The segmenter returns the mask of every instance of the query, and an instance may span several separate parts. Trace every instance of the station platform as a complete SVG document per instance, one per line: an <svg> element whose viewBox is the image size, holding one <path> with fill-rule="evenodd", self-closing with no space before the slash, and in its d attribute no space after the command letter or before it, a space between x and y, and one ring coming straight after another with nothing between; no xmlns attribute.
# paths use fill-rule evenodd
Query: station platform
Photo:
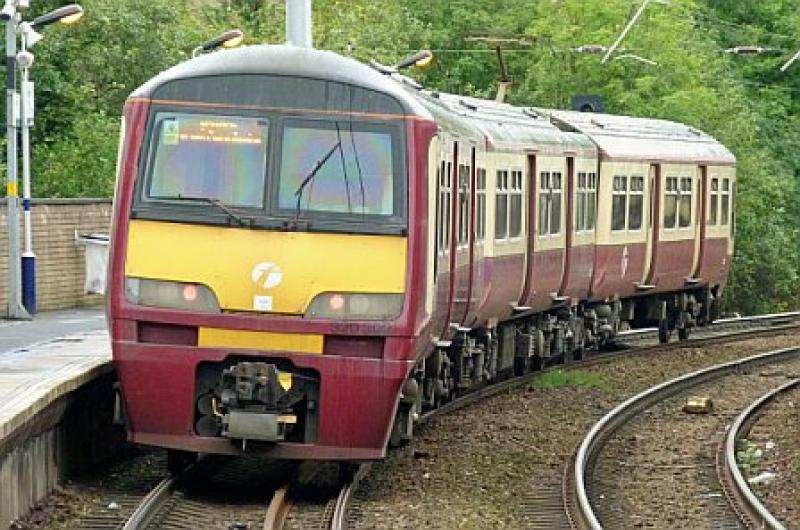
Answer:
<svg viewBox="0 0 800 530"><path fill-rule="evenodd" d="M96 434L111 429L109 411L113 410L113 370L109 340L102 311L93 309L44 314L28 322L0 321L0 528L4 528L50 492L63 475L65 469L75 468L76 460L87 461L86 450L97 454ZM97 381L103 381L101 389Z"/></svg>

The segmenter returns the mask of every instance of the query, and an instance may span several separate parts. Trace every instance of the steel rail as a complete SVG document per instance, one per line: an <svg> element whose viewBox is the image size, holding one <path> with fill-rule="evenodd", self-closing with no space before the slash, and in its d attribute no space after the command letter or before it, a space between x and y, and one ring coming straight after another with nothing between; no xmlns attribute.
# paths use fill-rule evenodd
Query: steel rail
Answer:
<svg viewBox="0 0 800 530"><path fill-rule="evenodd" d="M757 528L768 528L776 530L785 530L785 526L776 519L754 494L743 476L736 460L736 443L741 437L757 413L766 405L782 394L800 386L800 379L795 379L772 390L755 401L739 415L730 427L724 443L723 462L720 471L726 474L733 491L724 489L730 503L741 506Z"/></svg>
<svg viewBox="0 0 800 530"><path fill-rule="evenodd" d="M714 320L710 325L693 329L700 331L713 331L715 327L720 327L731 324L755 322L788 319L800 319L800 311L793 311L789 312L749 316L744 316L725 318ZM627 337L634 337L644 335L655 334L659 329L650 327L646 328L633 329L617 333L616 337L623 339Z"/></svg>
<svg viewBox="0 0 800 530"><path fill-rule="evenodd" d="M146 528L160 509L171 495L175 488L176 481L180 475L172 475L159 483L154 489L149 492L124 524L123 530L138 530Z"/></svg>
<svg viewBox="0 0 800 530"><path fill-rule="evenodd" d="M650 405L686 389L725 375L763 364L778 362L787 358L800 355L800 347L791 347L755 355L693 372L665 382L650 388L628 399L616 407L597 422L591 429L579 447L575 459L573 474L577 514L582 526L596 530L602 529L588 497L586 486L586 476L589 465L606 438L626 423L629 418Z"/></svg>
<svg viewBox="0 0 800 530"><path fill-rule="evenodd" d="M334 513L331 524L331 530L345 530L346 526L347 516L352 498L359 485L360 482L368 473L372 464L361 464L351 480L341 490L336 502Z"/></svg>
<svg viewBox="0 0 800 530"><path fill-rule="evenodd" d="M291 506L291 499L289 495L289 482L288 482L276 490L268 506L263 526L263 530L277 530L283 527L287 513Z"/></svg>

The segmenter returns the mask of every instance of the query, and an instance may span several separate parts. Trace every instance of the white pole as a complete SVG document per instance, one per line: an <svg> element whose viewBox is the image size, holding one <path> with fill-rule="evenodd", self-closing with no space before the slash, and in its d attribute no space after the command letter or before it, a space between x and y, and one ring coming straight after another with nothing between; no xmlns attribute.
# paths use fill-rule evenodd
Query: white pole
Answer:
<svg viewBox="0 0 800 530"><path fill-rule="evenodd" d="M799 57L800 59L800 48L780 69L781 73L787 70Z"/></svg>
<svg viewBox="0 0 800 530"><path fill-rule="evenodd" d="M16 49L17 27L20 17L15 13L6 23L6 103L7 125L7 171L6 180L7 202L8 253L9 258L8 267L8 307L7 316L11 319L30 319L31 317L21 303L21 280L18 225L18 187L17 160L18 155L17 144L17 123L19 98L16 89Z"/></svg>
<svg viewBox="0 0 800 530"><path fill-rule="evenodd" d="M33 97L33 89L29 79L29 72L33 57L27 50L27 35L23 32L21 51L22 60L18 59L22 74L21 83L21 109L20 113L21 121L23 201L24 249L22 256L22 293L23 305L30 314L36 313L35 257L32 246L31 197L30 150L30 128L32 119Z"/></svg>
<svg viewBox="0 0 800 530"><path fill-rule="evenodd" d="M607 51L600 64L606 63L611 55L616 49L632 27L640 17L651 0L644 0L644 1L637 12L624 29L615 42Z"/></svg>
<svg viewBox="0 0 800 530"><path fill-rule="evenodd" d="M286 36L287 44L301 47L312 48L312 9L311 0L286 0Z"/></svg>

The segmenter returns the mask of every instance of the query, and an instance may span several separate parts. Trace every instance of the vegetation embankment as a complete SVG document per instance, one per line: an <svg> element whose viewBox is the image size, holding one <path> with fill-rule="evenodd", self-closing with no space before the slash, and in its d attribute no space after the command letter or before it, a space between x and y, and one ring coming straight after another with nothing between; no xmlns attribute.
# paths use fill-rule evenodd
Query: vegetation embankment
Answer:
<svg viewBox="0 0 800 530"><path fill-rule="evenodd" d="M382 1L360 0L315 0L315 46L364 59L390 63L422 47L435 50L435 66L418 76L430 88L487 97L494 93L498 73L496 57L490 43L473 37L501 37L513 84L507 100L515 104L569 108L573 94L601 95L607 112L680 121L710 133L730 148L739 160L737 248L724 308L749 313L796 307L800 269L800 201L795 200L800 163L800 62L783 74L778 68L800 45L800 13L792 4L774 0L755 2L712 2L708 0L673 0L667 5L651 3L625 40L619 54L634 54L659 63L655 66L636 60L615 60L601 66L599 55L577 54L574 49L584 44L611 44L638 7L634 0L571 0L531 2L527 0ZM120 111L124 99L135 87L165 68L187 58L192 48L216 32L242 26L250 43L278 43L284 40L284 0L84 0L86 15L77 27L48 27L46 39L35 47L38 119L33 138L34 196L109 196L113 191ZM766 54L743 56L723 51L747 43L773 49ZM56 0L35 1L28 18L63 4Z"/></svg>

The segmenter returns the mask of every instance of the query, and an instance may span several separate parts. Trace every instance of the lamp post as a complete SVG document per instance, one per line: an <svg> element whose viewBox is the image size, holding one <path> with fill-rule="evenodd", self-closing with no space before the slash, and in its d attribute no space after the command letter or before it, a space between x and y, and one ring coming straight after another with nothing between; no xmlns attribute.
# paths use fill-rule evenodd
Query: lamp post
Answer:
<svg viewBox="0 0 800 530"><path fill-rule="evenodd" d="M57 22L70 23L77 21L83 15L83 10L77 3L64 6L37 18L31 22L22 22L18 10L29 7L29 0L6 0L0 14L0 20L6 23L6 42L7 64L6 82L7 102L7 195L9 246L8 280L9 284L8 319L29 319L36 312L35 257L32 248L32 236L30 212L31 187L30 180L30 139L29 130L33 123L34 96L33 85L29 80L29 71L35 57L27 50L43 38L35 29ZM22 150L23 188L24 251L21 258L19 254L18 214L17 129L21 129ZM18 65L22 73L21 98L17 91L16 82L16 69ZM17 33L22 35L21 50L17 53Z"/></svg>
<svg viewBox="0 0 800 530"><path fill-rule="evenodd" d="M192 53L192 58L196 57L202 53L207 53L212 51L221 47L228 48L234 48L243 42L244 34L240 29L234 29L223 33L207 41L194 49Z"/></svg>
<svg viewBox="0 0 800 530"><path fill-rule="evenodd" d="M30 319L31 317L21 302L21 274L20 270L18 212L18 165L17 134L19 114L19 95L16 89L16 59L17 27L20 17L17 11L17 2L13 0L6 0L0 15L0 19L6 24L6 106L7 128L7 168L6 181L8 244L8 292L7 315L8 319Z"/></svg>

